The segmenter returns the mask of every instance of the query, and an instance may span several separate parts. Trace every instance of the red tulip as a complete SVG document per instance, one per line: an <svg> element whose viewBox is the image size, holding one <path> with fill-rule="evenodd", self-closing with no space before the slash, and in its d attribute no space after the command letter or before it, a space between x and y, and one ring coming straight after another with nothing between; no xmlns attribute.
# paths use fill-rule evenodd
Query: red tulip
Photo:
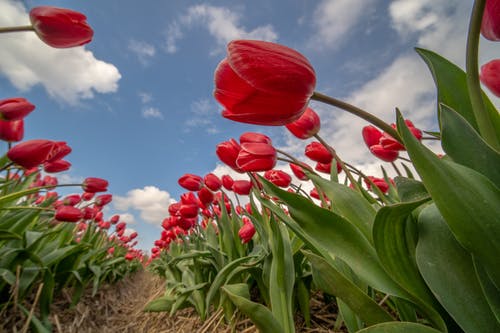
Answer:
<svg viewBox="0 0 500 333"><path fill-rule="evenodd" d="M99 192L103 192L107 191L108 183L109 182L105 180L100 178L88 177L90 178L86 178L82 184L82 187L85 192L94 193Z"/></svg>
<svg viewBox="0 0 500 333"><path fill-rule="evenodd" d="M70 206L64 206L64 205L57 208L55 215L55 219L58 221L73 222L77 222L82 219L83 215L82 211L80 209Z"/></svg>
<svg viewBox="0 0 500 333"><path fill-rule="evenodd" d="M0 100L0 120L10 120L8 121L20 120L25 117L35 109L35 106L24 98L18 97L16 98L12 98Z"/></svg>
<svg viewBox="0 0 500 333"><path fill-rule="evenodd" d="M62 141L57 141L59 142L55 142L54 147L51 152L48 158L47 157L47 162L53 162L61 159L68 155L72 150L67 144L66 142Z"/></svg>
<svg viewBox="0 0 500 333"><path fill-rule="evenodd" d="M227 48L228 52L227 57L218 66L215 72L215 87L214 96L225 108L222 115L227 118L239 122L264 125L283 125L298 119L305 110L309 100L314 91L316 81L314 69L307 59L296 51L285 46L269 42L252 40L236 40L229 43Z"/></svg>
<svg viewBox="0 0 500 333"><path fill-rule="evenodd" d="M368 147L379 144L380 139L382 135L382 132L377 129L377 128L371 125L369 125L362 128L362 134L364 141Z"/></svg>
<svg viewBox="0 0 500 333"><path fill-rule="evenodd" d="M500 97L500 59L495 59L481 66L480 80L492 93L498 97ZM500 6L499 9L500 12Z"/></svg>
<svg viewBox="0 0 500 333"><path fill-rule="evenodd" d="M241 173L244 171L237 165L236 160L241 149L240 145L233 138L228 141L222 142L216 146L216 153L220 160L230 167L234 170Z"/></svg>
<svg viewBox="0 0 500 333"><path fill-rule="evenodd" d="M500 41L500 0L486 0L485 8L483 14L482 22L481 27L481 33L483 36L485 38L492 41Z"/></svg>
<svg viewBox="0 0 500 333"><path fill-rule="evenodd" d="M231 176L227 175L223 175L221 179L223 185L226 190L232 190L232 188L234 181Z"/></svg>
<svg viewBox="0 0 500 333"><path fill-rule="evenodd" d="M269 170L265 172L264 177L265 178L271 182L276 186L285 188L289 186L291 182L291 176L285 172L280 170Z"/></svg>
<svg viewBox="0 0 500 333"><path fill-rule="evenodd" d="M388 150L378 144L379 145L374 145L369 148L371 153L380 159L387 162L391 162L395 161L398 157L399 156L399 152L394 150Z"/></svg>
<svg viewBox="0 0 500 333"><path fill-rule="evenodd" d="M10 149L7 153L7 157L13 162L17 164L26 169L30 169L36 167L45 162L50 155L53 148L54 148L55 142L50 140L45 140L42 139L38 140L31 140L20 143Z"/></svg>
<svg viewBox="0 0 500 333"><path fill-rule="evenodd" d="M85 192L82 194L82 198L84 201L88 201L92 199L95 195L95 193L93 192Z"/></svg>
<svg viewBox="0 0 500 333"><path fill-rule="evenodd" d="M203 180L200 176L192 174L185 174L181 177L180 177L178 181L179 185L186 189L190 191L198 191L202 188L203 184Z"/></svg>
<svg viewBox="0 0 500 333"><path fill-rule="evenodd" d="M308 144L305 149L305 155L312 160L317 162L324 163L330 163L333 157L331 153L329 151L325 146L318 142L313 142L309 144Z"/></svg>
<svg viewBox="0 0 500 333"><path fill-rule="evenodd" d="M24 137L24 119L9 121L0 120L0 140L11 142L16 142L21 141Z"/></svg>
<svg viewBox="0 0 500 333"><path fill-rule="evenodd" d="M209 189L213 191L217 191L221 188L222 184L221 180L215 174L211 173L208 174L204 176L204 183Z"/></svg>
<svg viewBox="0 0 500 333"><path fill-rule="evenodd" d="M95 198L95 203L97 206L101 206L101 207L106 205L112 201L112 195L110 194L102 194L104 195L100 195Z"/></svg>
<svg viewBox="0 0 500 333"><path fill-rule="evenodd" d="M326 164L318 162L315 167L315 170L321 172L328 174L332 173L331 172L331 162ZM342 170L341 166L337 161L336 165L337 173L340 173Z"/></svg>
<svg viewBox="0 0 500 333"><path fill-rule="evenodd" d="M78 194L67 195L63 200L63 203L64 205L73 206L81 202L81 196Z"/></svg>
<svg viewBox="0 0 500 333"><path fill-rule="evenodd" d="M197 216L198 215L199 207L197 204L183 204L180 206L179 213L182 218L193 218Z"/></svg>
<svg viewBox="0 0 500 333"><path fill-rule="evenodd" d="M390 150L401 151L405 150L405 147L398 141L388 134L384 132L381 137L379 141L379 144L386 150Z"/></svg>
<svg viewBox="0 0 500 333"><path fill-rule="evenodd" d="M81 13L72 10L47 6L40 6L32 9L29 14L31 22L36 33L41 40L52 47L59 48L66 48L84 45L92 40L93 35L93 31L86 21L86 16Z"/></svg>
<svg viewBox="0 0 500 333"><path fill-rule="evenodd" d="M320 122L320 118L314 110L310 108L306 108L305 112L296 120L286 125L286 128L296 137L300 139L306 139L310 138L319 132L321 123Z"/></svg>
<svg viewBox="0 0 500 333"><path fill-rule="evenodd" d="M53 162L45 162L43 166L45 172L51 173L55 173L64 171L68 170L71 166L71 163L67 161L63 160L57 160Z"/></svg>
<svg viewBox="0 0 500 333"><path fill-rule="evenodd" d="M246 132L241 135L239 139L240 141L240 145L244 143L259 143L272 144L272 140L267 136L263 134L254 132Z"/></svg>
<svg viewBox="0 0 500 333"><path fill-rule="evenodd" d="M299 180L303 180L304 181L309 179L308 177L303 170L299 165L291 163L289 163L289 166L292 172Z"/></svg>
<svg viewBox="0 0 500 333"><path fill-rule="evenodd" d="M248 243L253 237L256 231L254 225L250 222L246 222L239 230L238 235L240 238L243 244Z"/></svg>
<svg viewBox="0 0 500 333"><path fill-rule="evenodd" d="M206 187L204 187L199 191L197 193L198 198L205 206L213 202L214 196L212 191Z"/></svg>
<svg viewBox="0 0 500 333"><path fill-rule="evenodd" d="M388 191L389 187L389 186L383 178L377 178L372 176L368 176L369 179L379 188L381 192L385 193ZM368 189L371 189L371 185L365 178L365 184L366 184Z"/></svg>
<svg viewBox="0 0 500 333"><path fill-rule="evenodd" d="M169 205L168 210L170 216L176 216L180 208L181 204L180 202L176 202Z"/></svg>
<svg viewBox="0 0 500 333"><path fill-rule="evenodd" d="M250 181L246 180L235 180L232 187L232 190L236 193L240 195L248 195L250 192L252 187L252 183Z"/></svg>
<svg viewBox="0 0 500 333"><path fill-rule="evenodd" d="M180 197L180 200L181 204L188 205L190 204L193 205L199 206L199 202L197 198L193 192L185 192L187 193L183 193ZM180 207L179 208L180 210Z"/></svg>
<svg viewBox="0 0 500 333"><path fill-rule="evenodd" d="M276 165L277 159L277 154L275 149L272 145L264 143L245 143L241 145L241 150L236 161L236 163L240 169L246 172L253 172L264 171L272 169Z"/></svg>

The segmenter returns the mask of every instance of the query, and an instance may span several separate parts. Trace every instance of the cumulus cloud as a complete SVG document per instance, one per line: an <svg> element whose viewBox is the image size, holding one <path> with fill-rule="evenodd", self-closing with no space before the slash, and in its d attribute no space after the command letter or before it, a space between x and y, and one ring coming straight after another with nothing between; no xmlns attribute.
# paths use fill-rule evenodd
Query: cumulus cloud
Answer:
<svg viewBox="0 0 500 333"><path fill-rule="evenodd" d="M143 41L138 41L133 39L129 41L128 49L134 53L137 57L140 63L144 65L148 65L151 58L155 56L156 52L156 48L152 45L148 43Z"/></svg>
<svg viewBox="0 0 500 333"><path fill-rule="evenodd" d="M141 103L146 104L152 101L153 99L152 93L145 92L141 92L138 94L141 101Z"/></svg>
<svg viewBox="0 0 500 333"><path fill-rule="evenodd" d="M211 100L205 98L192 102L190 108L190 116L186 122L184 127L185 131L189 132L194 129L202 129L210 134L216 134L220 132L216 127L213 120L213 116L218 110L217 105Z"/></svg>
<svg viewBox="0 0 500 333"><path fill-rule="evenodd" d="M50 96L57 100L72 104L76 104L79 100L92 98L95 93L109 93L116 92L121 75L114 65L95 58L92 52L87 50L83 47L79 47L67 49L55 49L45 44L32 32L20 32L16 33L2 34L2 46L0 50L0 74L4 76L19 90L26 91L37 85L42 85ZM29 16L21 2L9 0L1 0L0 5L0 26L20 26L29 24Z"/></svg>
<svg viewBox="0 0 500 333"><path fill-rule="evenodd" d="M158 108L152 107L147 107L142 109L142 116L147 119L153 118L158 119L164 119L164 117L160 110Z"/></svg>
<svg viewBox="0 0 500 333"><path fill-rule="evenodd" d="M348 36L349 31L352 31L355 26L372 5L374 4L375 0L324 0L316 7L313 17L313 24L316 30L316 34L312 42L315 45L338 47Z"/></svg>
<svg viewBox="0 0 500 333"><path fill-rule="evenodd" d="M272 25L268 25L260 26L250 30L242 26L240 22L242 15L227 8L202 4L189 7L184 15L182 15L175 21L174 21L167 27L165 48L167 53L175 53L178 49L177 42L185 36L184 31L199 26L207 29L210 35L215 38L217 49L213 50L214 53L219 52L230 40L239 38L256 39L271 41L276 41L278 36Z"/></svg>
<svg viewBox="0 0 500 333"><path fill-rule="evenodd" d="M154 186L146 186L141 189L135 189L128 191L125 197L115 195L113 198L113 206L117 211L130 213L127 211L132 210L138 211L141 219L150 224L160 225L164 218L168 216L168 206L174 202L169 193Z"/></svg>

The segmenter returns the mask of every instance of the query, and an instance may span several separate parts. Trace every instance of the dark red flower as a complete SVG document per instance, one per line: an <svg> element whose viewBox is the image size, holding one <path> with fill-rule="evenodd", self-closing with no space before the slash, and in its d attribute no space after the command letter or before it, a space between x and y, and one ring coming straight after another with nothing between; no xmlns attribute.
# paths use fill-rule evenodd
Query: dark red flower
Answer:
<svg viewBox="0 0 500 333"><path fill-rule="evenodd" d="M296 164L292 163L290 163L289 166L295 176L300 180L306 180L310 179L308 177L303 170L304 169L300 166Z"/></svg>
<svg viewBox="0 0 500 333"><path fill-rule="evenodd" d="M240 141L240 145L244 143L259 143L272 144L272 140L267 136L263 134L254 132L246 132L241 135L239 139Z"/></svg>
<svg viewBox="0 0 500 333"><path fill-rule="evenodd" d="M62 141L59 141L55 142L54 147L51 152L48 158L47 157L47 162L53 162L63 158L68 155L72 151L71 147L68 146L66 142Z"/></svg>
<svg viewBox="0 0 500 333"><path fill-rule="evenodd" d="M321 172L328 174L332 173L331 172L331 166L332 168L331 162L326 164L318 162L317 163L315 167L315 170ZM340 163L337 162L336 165L337 173L340 173L342 170Z"/></svg>
<svg viewBox="0 0 500 333"><path fill-rule="evenodd" d="M398 157L399 156L399 152L394 150L388 150L383 147L379 144L378 145L374 145L370 147L369 148L371 153L380 159L387 162L391 162L395 161Z"/></svg>
<svg viewBox="0 0 500 333"><path fill-rule="evenodd" d="M31 140L20 143L10 149L7 153L7 157L13 162L17 164L26 169L30 169L36 167L45 162L50 155L53 148L56 142L49 140L38 139L40 140Z"/></svg>
<svg viewBox="0 0 500 333"><path fill-rule="evenodd" d="M203 180L200 176L192 174L185 174L181 177L180 177L178 181L179 185L186 189L190 191L198 191L202 188L203 184Z"/></svg>
<svg viewBox="0 0 500 333"><path fill-rule="evenodd" d="M197 195L200 202L205 205L212 203L214 196L213 192L208 188L207 187L203 187L200 191L197 192Z"/></svg>
<svg viewBox="0 0 500 333"><path fill-rule="evenodd" d="M232 177L228 175L223 175L221 179L222 181L222 183L225 189L231 191L234 181Z"/></svg>
<svg viewBox="0 0 500 333"><path fill-rule="evenodd" d="M228 141L222 142L216 146L216 153L220 160L230 167L234 170L241 173L244 171L237 165L236 160L241 149L240 145L233 138Z"/></svg>
<svg viewBox="0 0 500 333"><path fill-rule="evenodd" d="M249 222L244 223L242 227L239 229L238 234L243 244L248 243L253 237L256 231L254 226L251 222L247 221Z"/></svg>
<svg viewBox="0 0 500 333"><path fill-rule="evenodd" d="M112 201L112 195L110 194L102 194L104 195L100 195L95 198L95 203L97 206L101 206L101 207L106 205Z"/></svg>
<svg viewBox="0 0 500 333"><path fill-rule="evenodd" d="M386 181L382 178L372 177L374 176L368 176L369 179L379 188L382 193L386 193L388 191L389 187L389 186ZM365 181L364 179L366 185L369 190L371 189L371 185L369 181L365 179Z"/></svg>
<svg viewBox="0 0 500 333"><path fill-rule="evenodd" d="M0 120L0 140L11 142L16 142L21 141L24 137L24 119L9 121Z"/></svg>
<svg viewBox="0 0 500 333"><path fill-rule="evenodd" d="M481 66L480 79L483 84L495 95L500 98L500 59L495 59ZM500 7L498 7L499 12L500 11ZM500 21L500 15L499 18Z"/></svg>
<svg viewBox="0 0 500 333"><path fill-rule="evenodd" d="M82 184L82 187L85 192L94 193L99 192L103 192L107 191L108 183L109 182L105 180L100 178L88 177L90 178L86 178Z"/></svg>
<svg viewBox="0 0 500 333"><path fill-rule="evenodd" d="M285 188L289 186L291 182L291 176L285 172L280 170L269 170L264 173L264 178L265 178L271 182L276 186Z"/></svg>
<svg viewBox="0 0 500 333"><path fill-rule="evenodd" d="M217 191L221 188L222 184L221 180L219 177L212 173L207 173L209 174L206 174L203 180L204 180L204 184L211 190L213 191Z"/></svg>
<svg viewBox="0 0 500 333"><path fill-rule="evenodd" d="M296 137L300 139L306 139L310 138L319 132L321 125L320 118L314 110L310 108L306 108L305 112L296 120L288 124L286 124L286 128Z"/></svg>
<svg viewBox="0 0 500 333"><path fill-rule="evenodd" d="M324 163L330 163L333 157L331 153L329 151L325 146L318 142L312 142L306 146L305 151L305 155L312 160L317 162Z"/></svg>
<svg viewBox="0 0 500 333"><path fill-rule="evenodd" d="M307 59L296 51L285 46L269 42L252 40L236 40L229 43L227 48L228 52L227 57L218 66L215 72L215 87L214 96L225 108L222 114L226 118L240 122L264 125L283 125L298 119L305 110L315 88L316 80L314 69Z"/></svg>
<svg viewBox="0 0 500 333"><path fill-rule="evenodd" d="M26 98L16 97L17 98L12 98L0 100L0 120L10 120L8 121L20 120L25 117L35 109L35 105L31 104Z"/></svg>
<svg viewBox="0 0 500 333"><path fill-rule="evenodd" d="M68 9L49 6L40 6L32 9L29 14L32 25L36 33L41 40L52 47L59 48L68 48L83 45L90 42L93 36L93 31L86 21L86 17L84 14Z"/></svg>
<svg viewBox="0 0 500 333"><path fill-rule="evenodd" d="M481 27L481 33L483 36L485 38L492 41L500 41L500 0L486 0L485 8L483 14L482 22Z"/></svg>
<svg viewBox="0 0 500 333"><path fill-rule="evenodd" d="M53 162L45 162L43 165L44 171L50 173L55 173L64 171L68 170L71 166L71 163L65 160L60 159Z"/></svg>
<svg viewBox="0 0 500 333"><path fill-rule="evenodd" d="M58 221L73 222L77 222L81 220L83 216L83 214L81 210L72 206L65 206L63 205L56 209L55 218Z"/></svg>
<svg viewBox="0 0 500 333"><path fill-rule="evenodd" d="M232 187L232 190L236 193L240 195L248 195L250 192L252 188L252 184L250 181L246 180L235 180Z"/></svg>
<svg viewBox="0 0 500 333"><path fill-rule="evenodd" d="M266 171L272 169L276 165L277 159L277 153L275 149L271 144L265 143L243 143L242 145L236 161L237 166L242 170L246 172L251 172Z"/></svg>

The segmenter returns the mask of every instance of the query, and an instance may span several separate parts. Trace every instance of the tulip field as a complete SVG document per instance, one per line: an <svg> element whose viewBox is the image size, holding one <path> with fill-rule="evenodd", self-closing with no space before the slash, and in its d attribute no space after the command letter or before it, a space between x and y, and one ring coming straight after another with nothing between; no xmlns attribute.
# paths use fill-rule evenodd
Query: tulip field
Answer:
<svg viewBox="0 0 500 333"><path fill-rule="evenodd" d="M301 156L294 156L275 147L272 138L259 132L246 132L213 147L218 159L239 175L194 174L186 170L177 182L185 192L168 209L169 214L161 223L162 228L149 253L137 248L136 233L129 233L118 215L105 216L104 207L112 201L107 181L94 174L78 184L61 183L55 175L72 167L64 158L73 151L65 141L24 140L24 123L36 106L22 97L0 99L0 138L7 148L0 160L0 332L283 332L436 333L440 332L491 333L500 331L500 116L488 93L500 97L500 60L494 59L480 67L478 61L480 35L490 43L500 42L500 0L475 0L469 25L465 70L429 49L415 49L436 83L438 132L417 127L396 108L393 123L387 123L361 108L316 91L316 70L305 56L286 46L261 40L232 40L214 73L214 97L224 109L222 116L232 121L264 126L283 126L298 140L311 140ZM366 144L366 152L379 159L383 177L371 176L337 154L333 145L322 138L319 114L308 105L311 100L339 109L367 122L360 135ZM90 42L94 33L83 14L68 9L44 6L31 9L29 27L0 27L0 33L33 33L53 48L75 47ZM105 316L115 327L97 327L97 316ZM428 143L439 143L444 154L435 154ZM70 187L75 194L59 194Z"/></svg>

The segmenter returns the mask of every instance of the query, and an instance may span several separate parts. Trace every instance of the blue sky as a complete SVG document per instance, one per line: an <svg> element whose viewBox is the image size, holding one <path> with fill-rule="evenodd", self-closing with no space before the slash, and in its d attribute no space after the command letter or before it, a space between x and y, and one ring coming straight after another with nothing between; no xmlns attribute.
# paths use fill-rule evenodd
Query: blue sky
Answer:
<svg viewBox="0 0 500 333"><path fill-rule="evenodd" d="M64 50L52 49L39 41L33 33L0 34L0 99L16 96L25 97L38 107L25 121L25 139L44 138L68 142L74 151L67 158L73 165L70 171L59 175L60 182L79 182L89 175L109 180L114 200L107 209L107 214L119 213L139 235L140 246L146 250L159 237L161 220L168 215L167 206L185 191L177 185L177 179L185 173L205 174L214 171L218 174L230 173L215 156L215 145L247 131L258 131L269 135L277 146L299 157L303 157L303 148L309 141L297 141L282 127L262 127L231 122L220 116L221 108L212 96L214 68L225 55L225 45L232 39L244 38L270 40L292 47L307 56L317 72L317 90L356 104L390 122L394 122L394 108L399 107L420 129L435 130L435 95L431 75L412 48L418 46L436 51L463 67L466 32L472 1L454 0L394 0L192 1L180 0L158 1L31 1L0 0L0 26L27 24L29 9L42 4L70 8L84 13L95 32L93 41L84 47ZM363 122L330 107L311 103L322 119L321 135L336 148L340 156L374 175L380 175L379 161L370 155L361 138ZM498 45L482 39L480 58L483 63L500 55ZM491 98L498 105L498 98Z"/></svg>

